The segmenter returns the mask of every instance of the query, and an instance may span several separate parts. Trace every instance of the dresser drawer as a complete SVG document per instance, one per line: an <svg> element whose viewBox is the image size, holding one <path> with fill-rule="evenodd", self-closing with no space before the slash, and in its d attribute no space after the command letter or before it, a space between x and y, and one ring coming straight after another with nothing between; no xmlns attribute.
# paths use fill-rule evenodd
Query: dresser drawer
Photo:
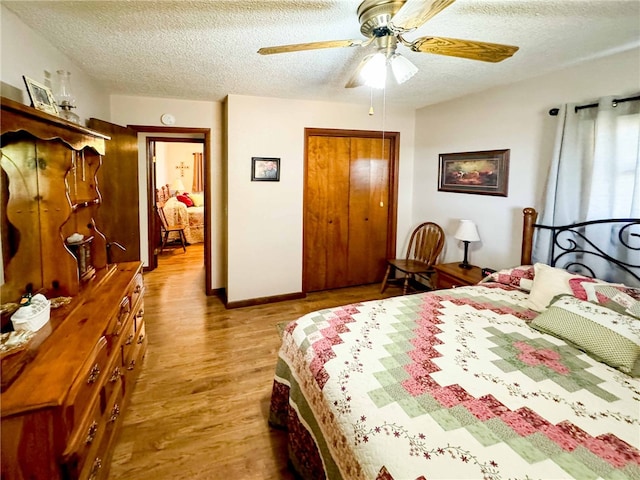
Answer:
<svg viewBox="0 0 640 480"><path fill-rule="evenodd" d="M134 278L132 287L130 293L131 305L135 305L138 300L143 294L144 290L143 275L142 273L138 273Z"/></svg>
<svg viewBox="0 0 640 480"><path fill-rule="evenodd" d="M130 345L123 346L123 353L124 365L127 377L132 377L131 372L135 372L133 376L137 376L137 371L139 367L139 364L146 349L146 331L145 324L141 323L133 341Z"/></svg>
<svg viewBox="0 0 640 480"><path fill-rule="evenodd" d="M75 431L81 423L88 410L92 409L94 403L99 403L98 399L100 391L107 375L108 361L107 340L102 336L94 348L91 355L87 359L82 369L80 374L75 380L70 389L68 399L64 407L64 420L68 434L68 438L72 438L77 433Z"/></svg>
<svg viewBox="0 0 640 480"><path fill-rule="evenodd" d="M144 300L141 300L136 308L134 319L136 332L138 332L142 326L144 322Z"/></svg>
<svg viewBox="0 0 640 480"><path fill-rule="evenodd" d="M105 378L103 389L103 399L102 397L103 406L112 397L115 391L121 388L124 378L125 372L120 354L115 354L109 366L109 369Z"/></svg>
<svg viewBox="0 0 640 480"><path fill-rule="evenodd" d="M87 412L88 414L84 422L78 428L63 454L62 466L66 478L79 478L81 472L85 467L86 459L95 456L99 449L99 446L105 431L105 426L104 417L101 410L100 401L96 401L92 408Z"/></svg>
<svg viewBox="0 0 640 480"><path fill-rule="evenodd" d="M112 452L110 450L116 430L120 423L123 412L123 402L124 392L120 385L113 393L102 416L100 427L100 436L96 440L97 444L96 448L89 451L84 460L83 465L77 478L81 480L93 480L106 479Z"/></svg>
<svg viewBox="0 0 640 480"><path fill-rule="evenodd" d="M121 364L125 372L132 357L134 348L135 348L137 335L135 326L135 321L132 321L123 338L123 341L121 345Z"/></svg>
<svg viewBox="0 0 640 480"><path fill-rule="evenodd" d="M439 272L437 275L437 289L445 289L454 288L465 285L464 283L454 277Z"/></svg>
<svg viewBox="0 0 640 480"><path fill-rule="evenodd" d="M126 328L131 315L132 304L129 296L125 295L120 302L120 304L118 312L109 322L105 332L108 343L108 347L110 351L116 347L118 340L123 334L123 332Z"/></svg>

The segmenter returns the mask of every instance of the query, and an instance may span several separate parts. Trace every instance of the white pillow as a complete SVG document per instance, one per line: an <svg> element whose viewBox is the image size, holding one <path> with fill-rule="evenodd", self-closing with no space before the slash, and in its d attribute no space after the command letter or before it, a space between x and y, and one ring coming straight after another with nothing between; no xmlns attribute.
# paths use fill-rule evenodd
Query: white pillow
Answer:
<svg viewBox="0 0 640 480"><path fill-rule="evenodd" d="M554 297L561 294L565 294L574 295L570 286L569 281L574 278L586 278L580 275L573 274L565 270L537 262L534 266L534 278L529 297L525 304L526 307L540 312L545 310Z"/></svg>
<svg viewBox="0 0 640 480"><path fill-rule="evenodd" d="M200 207L204 205L204 195L200 193L192 193L189 195L191 199L196 207Z"/></svg>

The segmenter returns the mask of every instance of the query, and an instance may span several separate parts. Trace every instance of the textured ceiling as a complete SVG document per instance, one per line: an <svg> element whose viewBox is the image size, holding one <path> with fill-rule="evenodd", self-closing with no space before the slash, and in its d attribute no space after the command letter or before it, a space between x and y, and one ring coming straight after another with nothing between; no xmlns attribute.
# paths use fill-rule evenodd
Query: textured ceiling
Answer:
<svg viewBox="0 0 640 480"><path fill-rule="evenodd" d="M356 11L361 0L324 0L80 1L1 1L24 22L42 35L88 74L102 84L109 93L217 101L229 94L324 100L353 103L369 102L370 92L366 86L347 90L345 84L362 57L370 51L366 48L337 48L263 56L256 53L259 47L329 40L362 39ZM388 85L386 100L396 106L417 108L502 84L536 76L640 45L640 0L458 0L417 30L405 36L409 41L425 34L516 45L521 49L511 58L496 64L415 52L401 46L397 50L408 57L419 69L419 73L403 85Z"/></svg>

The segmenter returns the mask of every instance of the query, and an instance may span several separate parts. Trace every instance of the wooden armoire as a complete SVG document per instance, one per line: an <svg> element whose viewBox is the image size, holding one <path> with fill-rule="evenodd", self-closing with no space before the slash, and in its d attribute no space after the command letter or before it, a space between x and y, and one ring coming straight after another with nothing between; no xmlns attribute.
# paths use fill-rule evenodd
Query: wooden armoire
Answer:
<svg viewBox="0 0 640 480"><path fill-rule="evenodd" d="M306 159L304 206L303 275L303 288L307 292L380 282L383 277L387 259L395 255L397 161L399 142L399 132L389 132L314 129L305 129Z"/></svg>

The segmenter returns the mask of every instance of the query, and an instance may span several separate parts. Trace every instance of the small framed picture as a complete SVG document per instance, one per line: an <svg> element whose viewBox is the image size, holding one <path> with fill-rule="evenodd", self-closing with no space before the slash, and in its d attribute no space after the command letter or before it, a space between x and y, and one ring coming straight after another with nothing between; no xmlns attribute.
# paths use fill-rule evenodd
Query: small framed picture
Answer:
<svg viewBox="0 0 640 480"><path fill-rule="evenodd" d="M24 76L23 77L33 107L37 109L51 114L58 115L59 112L53 95L50 89L44 85L28 77Z"/></svg>
<svg viewBox="0 0 640 480"><path fill-rule="evenodd" d="M251 181L279 181L280 177L280 158L252 157L251 176Z"/></svg>
<svg viewBox="0 0 640 480"><path fill-rule="evenodd" d="M508 196L509 155L511 150L498 150L442 154L440 155L438 191L464 193L503 196Z"/></svg>

